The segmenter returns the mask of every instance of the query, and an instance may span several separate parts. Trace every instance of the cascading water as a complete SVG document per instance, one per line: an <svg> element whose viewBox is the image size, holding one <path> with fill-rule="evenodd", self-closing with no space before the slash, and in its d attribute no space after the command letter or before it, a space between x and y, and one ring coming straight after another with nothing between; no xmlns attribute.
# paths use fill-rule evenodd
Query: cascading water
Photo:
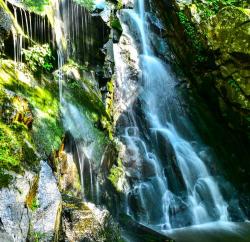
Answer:
<svg viewBox="0 0 250 242"><path fill-rule="evenodd" d="M145 7L144 0L138 0L135 4L135 9L121 10L120 19L123 25L124 35L131 36L139 54L141 75L138 75L137 98L133 101L132 106L126 109L118 122L120 138L126 146L126 152L123 163L129 186L127 190L126 212L136 220L144 224L163 230L178 227L201 224L213 221L228 221L229 217L226 204L215 180L210 174L200 155L199 150L194 145L192 134L186 127L186 122L192 127L188 119L183 114L179 104L181 99L178 95L175 87L177 83L169 67L156 57L150 42L150 31L147 25L147 14ZM126 85L129 79L126 68L118 68L122 66L129 66L124 62L119 65L122 51L115 51L118 71L118 83Z"/></svg>
<svg viewBox="0 0 250 242"><path fill-rule="evenodd" d="M63 67L70 59L82 64L88 65L88 63L93 44L92 33L90 28L91 22L91 15L84 7L79 5L74 0L65 0L61 1L57 0L53 0L54 22L55 32L55 37L57 45L59 94L64 127L72 135L74 142L74 150L70 151L76 155L75 161L78 163L83 199L94 201L98 204L99 202L99 184L97 180L97 175L95 169L102 161L103 155L102 148L100 144L101 141L95 139L95 135L99 132L93 126L89 118L90 114L88 112L73 104L69 97L70 95L66 87L65 87L69 77L63 73ZM81 83L83 89L89 88L82 83Z"/></svg>

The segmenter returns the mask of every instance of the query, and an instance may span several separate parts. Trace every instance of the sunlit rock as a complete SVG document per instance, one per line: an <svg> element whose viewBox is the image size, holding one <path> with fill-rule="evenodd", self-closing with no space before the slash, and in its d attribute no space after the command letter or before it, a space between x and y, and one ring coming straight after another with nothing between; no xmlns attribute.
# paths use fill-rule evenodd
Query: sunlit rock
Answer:
<svg viewBox="0 0 250 242"><path fill-rule="evenodd" d="M13 174L15 182L8 188L4 188L0 190L0 218L1 223L0 227L7 234L3 235L0 234L3 238L13 238L9 241L16 241L25 242L28 236L29 231L30 217L31 215L29 211L26 206L26 198L30 189L30 185L34 177L34 174L26 171L24 175L17 175Z"/></svg>
<svg viewBox="0 0 250 242"><path fill-rule="evenodd" d="M61 195L58 188L56 180L50 167L45 161L41 161L41 170L39 176L39 181L38 185L37 198L39 206L38 208L32 216L32 222L33 232L43 234L44 241L51 241L53 238L56 239L58 235L59 226L60 222L61 202L62 202Z"/></svg>
<svg viewBox="0 0 250 242"><path fill-rule="evenodd" d="M63 196L63 202L62 221L63 232L65 235L65 241L87 241L91 242L114 241L119 241L120 236L118 227L111 217L109 212L106 210L97 208L94 204L90 203L84 203L81 199L73 198L75 197Z"/></svg>

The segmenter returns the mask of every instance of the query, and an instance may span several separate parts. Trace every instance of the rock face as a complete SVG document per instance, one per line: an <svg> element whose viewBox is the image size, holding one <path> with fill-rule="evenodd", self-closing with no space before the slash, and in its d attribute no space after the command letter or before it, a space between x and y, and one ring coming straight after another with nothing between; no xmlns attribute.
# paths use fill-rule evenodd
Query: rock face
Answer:
<svg viewBox="0 0 250 242"><path fill-rule="evenodd" d="M31 109L30 109L28 101L21 97L10 91L5 90L6 93L5 97L4 102L0 109L0 115L5 122L9 124L14 122L18 122L22 123L28 127L31 127L33 120Z"/></svg>
<svg viewBox="0 0 250 242"><path fill-rule="evenodd" d="M222 77L222 78L216 80L216 86L222 96L226 99L233 105L245 111L245 112L250 111L250 104L249 100L250 92L250 70L249 72L250 63L250 10L246 9L231 7L227 7L218 12L218 14L213 18L208 28L208 33L207 37L209 46L214 52L219 51L219 53L216 57L216 64ZM226 24L230 22L230 25Z"/></svg>
<svg viewBox="0 0 250 242"><path fill-rule="evenodd" d="M55 177L49 165L45 162L41 160L41 170L39 176L39 181L38 185L37 198L39 207L34 213L32 217L32 227L33 233L42 235L43 241L52 241L52 240L56 241L57 239L60 222L61 204L62 199L58 187Z"/></svg>
<svg viewBox="0 0 250 242"><path fill-rule="evenodd" d="M107 210L97 208L94 204L90 203L86 203L82 202L82 199L78 199L73 197L65 196L63 198L62 223L62 231L64 239L61 241L66 241L68 242L73 241L77 242L84 241L88 242L119 241L120 237L119 233L119 229Z"/></svg>
<svg viewBox="0 0 250 242"><path fill-rule="evenodd" d="M250 62L249 49L250 37L249 26L250 14L249 5L242 3L241 7L233 6L228 6L226 1L218 5L209 4L209 1L180 1L172 0L170 1L158 1L153 3L158 12L158 16L163 20L165 27L163 33L167 38L171 48L176 55L180 65L193 84L197 87L199 92L210 104L213 111L219 116L223 117L229 127L250 137L249 124L249 117L250 113L249 106L249 70Z"/></svg>
<svg viewBox="0 0 250 242"><path fill-rule="evenodd" d="M3 7L1 1L0 4L0 52L2 52L4 43L4 40L7 39L9 34L10 34L11 30L12 23L11 20L10 16L7 14Z"/></svg>
<svg viewBox="0 0 250 242"><path fill-rule="evenodd" d="M26 206L26 198L30 189L30 185L34 177L34 174L29 172L25 172L24 176L18 175L14 176L15 182L8 188L4 188L0 190L0 226L1 230L0 234L0 238L3 237L4 241L10 241L21 242L25 241L28 236L30 220L30 213ZM9 238L11 240L6 240Z"/></svg>

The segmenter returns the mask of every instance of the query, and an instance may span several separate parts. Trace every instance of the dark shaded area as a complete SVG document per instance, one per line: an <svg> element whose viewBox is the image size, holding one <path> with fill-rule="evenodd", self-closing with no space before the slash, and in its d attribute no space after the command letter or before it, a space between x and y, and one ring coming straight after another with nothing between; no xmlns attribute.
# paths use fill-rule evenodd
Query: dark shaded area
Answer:
<svg viewBox="0 0 250 242"><path fill-rule="evenodd" d="M122 234L124 238L129 240L131 242L174 242L174 240L169 238L169 237L155 231L143 225L136 222L129 216L125 215L121 215L119 219L119 222L122 228Z"/></svg>

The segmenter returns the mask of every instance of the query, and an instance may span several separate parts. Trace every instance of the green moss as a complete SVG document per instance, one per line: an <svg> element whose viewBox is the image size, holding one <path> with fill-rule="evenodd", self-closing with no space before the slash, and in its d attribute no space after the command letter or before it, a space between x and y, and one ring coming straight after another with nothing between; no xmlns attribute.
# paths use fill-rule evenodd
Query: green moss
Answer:
<svg viewBox="0 0 250 242"><path fill-rule="evenodd" d="M9 187L7 186L11 183L12 179L12 176L10 174L6 174L4 170L0 168L0 189L5 187Z"/></svg>
<svg viewBox="0 0 250 242"><path fill-rule="evenodd" d="M31 207L30 207L32 211L34 211L39 208L39 202L37 198L38 197L34 197L33 201L32 199Z"/></svg>
<svg viewBox="0 0 250 242"><path fill-rule="evenodd" d="M243 7L247 4L246 1L234 0L207 0L203 1L199 0L195 0L194 2L196 5L201 16L203 20L205 20L212 16L217 14L219 10L225 7L230 6L239 6Z"/></svg>
<svg viewBox="0 0 250 242"><path fill-rule="evenodd" d="M118 10L122 9L123 7L123 5L122 0L118 0L117 2L117 6L116 4Z"/></svg>
<svg viewBox="0 0 250 242"><path fill-rule="evenodd" d="M115 29L120 32L122 32L122 27L119 20L116 16L111 15L110 22L110 26L114 29Z"/></svg>
<svg viewBox="0 0 250 242"><path fill-rule="evenodd" d="M0 122L0 163L0 168L4 168L5 169L18 171L20 167L20 162L23 160L22 143L16 136L9 126Z"/></svg>
<svg viewBox="0 0 250 242"><path fill-rule="evenodd" d="M0 71L0 87L13 91L17 95L24 97L29 103L34 114L34 120L32 126L32 130L26 131L20 135L23 140L26 135L27 140L43 155L48 156L53 150L58 148L63 134L63 129L60 120L60 116L58 92L57 84L52 80L48 80L47 76L43 76L38 84L31 73L23 66L23 71L15 70L14 63L6 60L2 62L2 68ZM31 148L22 146L22 148L28 151Z"/></svg>
<svg viewBox="0 0 250 242"><path fill-rule="evenodd" d="M120 191L121 193L122 189L123 188L119 187L119 180L124 176L124 172L121 159L119 157L118 160L117 165L113 165L111 169L110 168L110 173L108 177L108 178L119 193Z"/></svg>
<svg viewBox="0 0 250 242"><path fill-rule="evenodd" d="M206 49L203 44L202 39L195 26L194 25L188 18L184 12L185 11L179 11L177 14L181 24L183 25L184 29L184 30L196 53L195 58L195 60L198 64L199 63L207 61L207 57L205 53L204 53Z"/></svg>

